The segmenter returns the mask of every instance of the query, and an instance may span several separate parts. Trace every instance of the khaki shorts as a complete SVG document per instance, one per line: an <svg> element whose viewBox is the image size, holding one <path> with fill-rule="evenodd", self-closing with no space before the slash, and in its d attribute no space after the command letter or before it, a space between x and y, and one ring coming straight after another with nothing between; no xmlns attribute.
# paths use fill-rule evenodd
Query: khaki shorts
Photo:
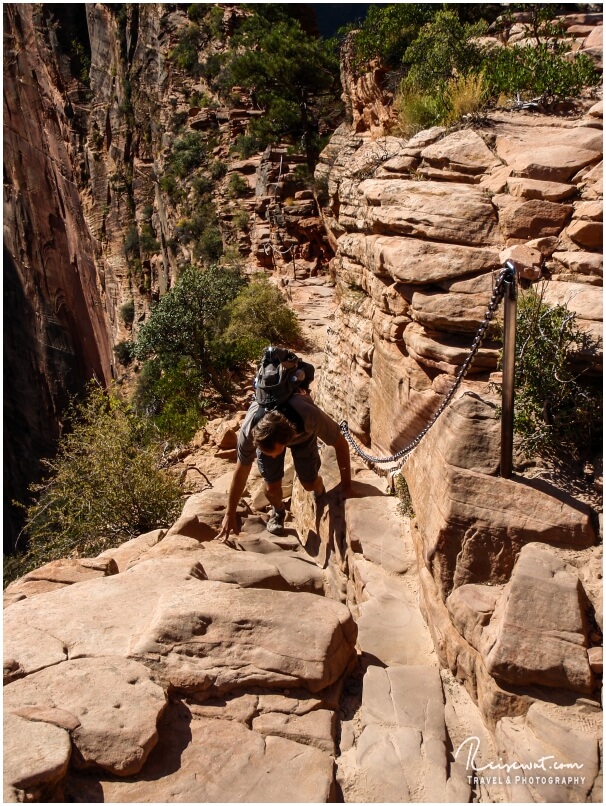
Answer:
<svg viewBox="0 0 606 806"><path fill-rule="evenodd" d="M301 482L308 484L313 483L318 475L321 463L316 436L305 442L290 446L296 473ZM262 477L266 483L273 483L282 479L284 475L284 462L286 450L280 455L274 458L267 456L257 449L257 464Z"/></svg>

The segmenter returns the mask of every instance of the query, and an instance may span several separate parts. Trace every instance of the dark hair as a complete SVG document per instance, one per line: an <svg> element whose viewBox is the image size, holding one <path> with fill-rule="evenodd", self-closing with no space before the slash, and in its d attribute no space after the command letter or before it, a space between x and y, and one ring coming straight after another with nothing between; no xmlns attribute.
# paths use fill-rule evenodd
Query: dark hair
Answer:
<svg viewBox="0 0 606 806"><path fill-rule="evenodd" d="M277 411L271 411L264 415L252 431L252 437L253 445L261 450L273 450L276 444L287 445L294 437L296 433L296 429L284 415Z"/></svg>

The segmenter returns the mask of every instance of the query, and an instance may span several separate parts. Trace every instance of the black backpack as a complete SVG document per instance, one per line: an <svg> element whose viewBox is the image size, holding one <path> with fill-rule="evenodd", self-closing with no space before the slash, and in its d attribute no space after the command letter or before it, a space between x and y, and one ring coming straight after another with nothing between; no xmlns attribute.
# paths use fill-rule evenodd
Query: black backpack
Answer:
<svg viewBox="0 0 606 806"><path fill-rule="evenodd" d="M303 430L303 423L300 417L288 402L292 395L299 390L307 391L315 375L315 369L313 365L300 359L296 354L286 348L270 346L266 348L255 379L255 398L260 407L254 419L254 425L269 411L278 410L288 418L299 432Z"/></svg>

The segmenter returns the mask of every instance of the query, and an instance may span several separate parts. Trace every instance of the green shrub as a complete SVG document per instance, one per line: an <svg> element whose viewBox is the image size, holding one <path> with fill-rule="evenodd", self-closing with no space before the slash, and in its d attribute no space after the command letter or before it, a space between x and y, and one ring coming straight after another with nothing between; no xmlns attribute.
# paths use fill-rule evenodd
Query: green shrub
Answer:
<svg viewBox="0 0 606 806"><path fill-rule="evenodd" d="M139 243L141 251L145 254L156 254L160 252L160 245L154 234L150 224L147 222L142 222L141 231L139 238Z"/></svg>
<svg viewBox="0 0 606 806"><path fill-rule="evenodd" d="M204 197L211 193L213 189L213 183L211 178L204 174L193 177L192 187L196 194L201 197Z"/></svg>
<svg viewBox="0 0 606 806"><path fill-rule="evenodd" d="M537 46L530 45L523 47L514 46L499 49L487 59L484 68L484 78L490 92L494 97L503 94L513 97L519 92L522 98L535 97L543 95L565 97L576 96L584 86L592 86L600 82L600 76L590 59L584 54L575 55L570 62L564 57L570 48L562 43L551 44L543 43Z"/></svg>
<svg viewBox="0 0 606 806"><path fill-rule="evenodd" d="M411 495L405 477L400 473L395 478L395 494L399 500L398 505L398 509L401 515L407 518L415 518Z"/></svg>
<svg viewBox="0 0 606 806"><path fill-rule="evenodd" d="M226 342L236 343L246 341L255 344L257 354L267 343L297 346L301 337L301 331L294 312L288 307L282 294L264 275L258 275L250 283L229 306L229 325L223 337Z"/></svg>
<svg viewBox="0 0 606 806"><path fill-rule="evenodd" d="M118 362L125 367L131 364L134 357L134 343L131 341L119 341L114 347L114 353Z"/></svg>
<svg viewBox="0 0 606 806"><path fill-rule="evenodd" d="M247 159L258 152L263 149L264 145L260 139L250 134L240 134L236 139L233 146L233 151L239 154L243 159Z"/></svg>
<svg viewBox="0 0 606 806"><path fill-rule="evenodd" d="M380 58L385 66L396 68L401 64L403 55L408 47L415 39L421 27L432 19L437 9L432 8L429 4L403 3L401 4L391 4L385 7L371 5L363 22L353 35L354 51L354 66L360 71L366 70L373 59Z"/></svg>
<svg viewBox="0 0 606 806"><path fill-rule="evenodd" d="M514 428L520 439L520 448L526 455L569 456L579 460L598 449L601 442L601 386L573 369L571 359L578 351L595 347L591 338L578 327L575 314L562 305L551 307L544 304L539 293L532 289L519 296L516 341L515 395Z"/></svg>
<svg viewBox="0 0 606 806"><path fill-rule="evenodd" d="M205 265L211 264L219 260L222 255L224 250L221 232L217 226L210 221L203 231L194 248L194 258L202 260Z"/></svg>
<svg viewBox="0 0 606 806"><path fill-rule="evenodd" d="M417 90L402 88L394 102L394 107L398 116L399 128L404 136L411 136L420 131L442 123L449 113L445 97L441 94L431 94Z"/></svg>
<svg viewBox="0 0 606 806"><path fill-rule="evenodd" d="M49 561L69 557L91 557L132 537L173 523L181 508L181 489L173 477L159 467L160 447L151 441L149 428L130 408L111 393L92 387L86 400L73 406L68 415L70 430L61 437L56 458L45 462L48 473L46 482L31 486L31 492L39 497L27 510L25 531L29 544L26 554L16 558L5 571L5 581L15 578Z"/></svg>
<svg viewBox="0 0 606 806"><path fill-rule="evenodd" d="M233 198L235 198L243 195L249 193L250 188L247 182L239 173L233 172L230 176L228 182L228 195Z"/></svg>
<svg viewBox="0 0 606 806"><path fill-rule="evenodd" d="M198 132L192 131L186 133L181 137L175 141L172 152L168 161L168 167L170 172L174 173L177 177L182 179L187 177L206 160L206 148L203 136Z"/></svg>
<svg viewBox="0 0 606 806"><path fill-rule="evenodd" d="M200 46L202 43L202 33L199 26L195 24L191 24L179 34L177 46L170 52L170 59L181 69L190 75L196 75L198 64L198 54Z"/></svg>
<svg viewBox="0 0 606 806"><path fill-rule="evenodd" d="M247 232L250 224L250 216L247 210L243 209L239 209L234 215L232 219L232 222L236 230Z"/></svg>
<svg viewBox="0 0 606 806"><path fill-rule="evenodd" d="M187 10L187 14L188 18L191 22L198 23L202 20L212 6L212 4L206 3L196 3L188 6Z"/></svg>
<svg viewBox="0 0 606 806"><path fill-rule="evenodd" d="M134 321L135 313L135 305L134 300L129 300L120 307L120 315L124 324L128 327L132 326Z"/></svg>
<svg viewBox="0 0 606 806"><path fill-rule="evenodd" d="M212 179L216 181L222 178L226 175L227 171L227 165L223 162L219 160L215 160L210 163L209 168Z"/></svg>
<svg viewBox="0 0 606 806"><path fill-rule="evenodd" d="M136 224L132 224L126 232L124 243L124 252L126 257L131 259L136 257L139 252L139 236Z"/></svg>
<svg viewBox="0 0 606 806"><path fill-rule="evenodd" d="M159 183L160 189L168 195L171 200L175 203L183 196L183 192L181 184L177 179L174 173L169 171L160 178Z"/></svg>
<svg viewBox="0 0 606 806"><path fill-rule="evenodd" d="M205 402L201 395L204 384L204 379L190 359L183 358L175 366L163 367L159 360L155 359L145 362L140 372L133 400L135 410L152 421L160 436L172 444L187 444L204 423L204 413Z"/></svg>

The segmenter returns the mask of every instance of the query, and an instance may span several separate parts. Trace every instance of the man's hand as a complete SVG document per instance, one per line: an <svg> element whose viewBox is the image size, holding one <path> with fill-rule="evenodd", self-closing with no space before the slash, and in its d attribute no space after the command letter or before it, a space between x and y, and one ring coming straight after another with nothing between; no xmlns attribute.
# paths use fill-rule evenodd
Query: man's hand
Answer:
<svg viewBox="0 0 606 806"><path fill-rule="evenodd" d="M217 536L214 539L220 542L226 542L232 530L237 536L240 531L237 524L236 513L232 513L226 512L226 513L222 522L221 530Z"/></svg>

